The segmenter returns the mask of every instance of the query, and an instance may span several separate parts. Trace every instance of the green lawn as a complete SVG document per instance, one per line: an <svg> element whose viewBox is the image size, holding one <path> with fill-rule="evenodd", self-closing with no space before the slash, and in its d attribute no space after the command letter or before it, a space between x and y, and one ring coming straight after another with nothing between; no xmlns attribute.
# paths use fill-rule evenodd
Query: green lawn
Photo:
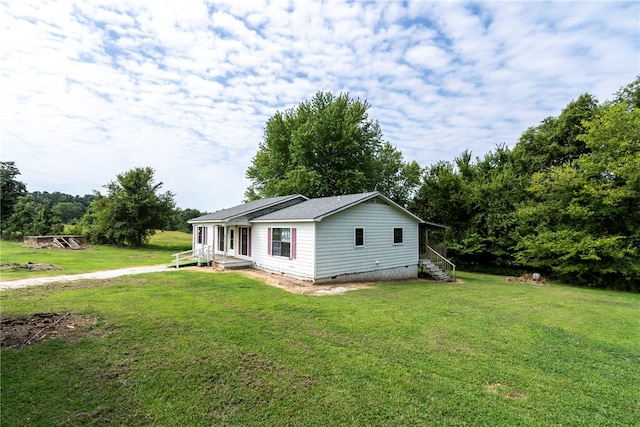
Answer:
<svg viewBox="0 0 640 427"><path fill-rule="evenodd" d="M24 264L28 262L53 264L62 270L53 270L32 272L27 270L1 270L0 276L3 281L35 277L82 273L120 268L161 264L169 264L172 260L171 254L186 250L191 248L191 234L173 231L158 231L151 239L148 246L141 249L123 248L101 245L91 245L89 250L80 250L38 249L22 247L22 243L0 240L0 263L11 263Z"/></svg>
<svg viewBox="0 0 640 427"><path fill-rule="evenodd" d="M458 273L464 283L449 284L430 282L379 285L374 288L321 297L295 295L234 273L215 274L182 270L113 279L104 282L57 285L1 292L2 315L42 312L85 314L99 318L93 336L72 342L53 340L18 349L1 351L2 426L159 425L163 426L256 425L467 425L472 426L637 425L640 418L640 295L600 290L510 283L498 276Z"/></svg>

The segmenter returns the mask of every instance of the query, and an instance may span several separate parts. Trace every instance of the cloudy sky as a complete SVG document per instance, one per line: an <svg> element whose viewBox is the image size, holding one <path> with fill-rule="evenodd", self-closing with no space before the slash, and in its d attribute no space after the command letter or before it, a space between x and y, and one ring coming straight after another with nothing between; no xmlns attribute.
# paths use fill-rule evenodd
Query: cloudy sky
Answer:
<svg viewBox="0 0 640 427"><path fill-rule="evenodd" d="M454 158L467 149L480 157L500 143L513 146L522 132L547 116L554 115L585 91L604 101L640 74L640 2L587 1L583 2L494 1L486 2L377 1L341 1L77 0L0 0L1 161L15 161L29 190L85 194L97 190L123 172L138 166L152 166L165 189L173 192L180 207L212 211L241 203L248 182L244 174L262 139L267 118L312 97L316 91L347 92L370 103L369 117L379 121L385 137L409 159L424 165Z"/></svg>

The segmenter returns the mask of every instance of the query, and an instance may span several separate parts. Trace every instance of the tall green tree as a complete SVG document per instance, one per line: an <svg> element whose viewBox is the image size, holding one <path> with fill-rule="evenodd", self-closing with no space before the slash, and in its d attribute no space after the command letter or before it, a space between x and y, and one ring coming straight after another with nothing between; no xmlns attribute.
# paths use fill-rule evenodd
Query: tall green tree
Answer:
<svg viewBox="0 0 640 427"><path fill-rule="evenodd" d="M86 211L86 207L78 202L65 202L57 202L52 208L53 212L60 217L61 220L66 224L70 224L74 223L82 217Z"/></svg>
<svg viewBox="0 0 640 427"><path fill-rule="evenodd" d="M1 213L0 220L3 230L8 225L6 222L10 217L19 198L27 194L26 185L22 182L17 180L16 177L20 175L20 171L12 160L7 162L0 162L0 201Z"/></svg>
<svg viewBox="0 0 640 427"><path fill-rule="evenodd" d="M88 233L91 240L103 243L139 247L147 243L149 238L154 234L156 229L163 229L170 219L175 208L174 196L171 192L159 193L163 183L154 181L154 169L147 167L131 169L127 172L117 175L117 179L106 185L107 192L104 196L98 193L90 205L90 212L83 218L88 226Z"/></svg>
<svg viewBox="0 0 640 427"><path fill-rule="evenodd" d="M7 221L7 227L4 232L13 237L23 237L27 235L44 235L57 234L61 233L63 229L63 225L60 219L51 208L51 202L47 199L36 201L32 194L27 194L19 197L11 215Z"/></svg>
<svg viewBox="0 0 640 427"><path fill-rule="evenodd" d="M419 181L419 166L415 163L406 163L399 152L388 143L383 141L383 134L377 121L368 118L369 103L358 99L352 99L345 93L335 96L327 92L318 92L313 98L283 112L278 112L267 121L263 140L246 173L251 183L245 194L247 200L290 194L300 193L310 197L319 197L379 190L399 203L405 204L413 195Z"/></svg>
<svg viewBox="0 0 640 427"><path fill-rule="evenodd" d="M558 117L548 117L537 126L527 129L512 150L501 144L481 158L472 159L471 153L466 151L451 164L441 163L426 169L423 181L414 201L415 209L423 217L452 226L449 236L451 258L466 268L488 267L497 272L519 268L521 263L515 256L514 248L518 242L518 219L516 215L517 207L531 197L526 190L534 174L561 165L570 164L592 149L581 139L586 131L585 121L593 118L600 108L595 98L588 94L583 94L564 108Z"/></svg>
<svg viewBox="0 0 640 427"><path fill-rule="evenodd" d="M433 222L449 225L452 233L457 233L465 228L472 215L472 206L470 198L470 190L468 184L452 162L441 161L425 169L422 176L422 184L410 204L410 209L419 216Z"/></svg>
<svg viewBox="0 0 640 427"><path fill-rule="evenodd" d="M501 145L481 159L472 160L471 152L466 151L452 162L439 162L425 169L422 185L411 205L412 210L424 218L451 226L448 236L449 246L448 256L467 268L483 266L490 266L504 268L514 268L515 262L511 248L514 244L512 233L515 221L514 214L516 204L523 199L525 184L515 171L513 155L507 146Z"/></svg>
<svg viewBox="0 0 640 427"><path fill-rule="evenodd" d="M26 194L17 199L17 200L13 207L10 217L3 221L3 234L15 237L21 237L32 234L32 227L35 222L36 210L33 196Z"/></svg>
<svg viewBox="0 0 640 427"><path fill-rule="evenodd" d="M625 100L607 107L593 119L582 123L587 132L580 137L588 150L573 163L560 165L534 175L529 191L533 202L520 206L517 213L522 223L519 228L522 237L518 247L517 257L520 262L552 271L566 282L578 284L640 291L640 108L633 107Z"/></svg>
<svg viewBox="0 0 640 427"><path fill-rule="evenodd" d="M620 89L615 95L613 102L615 104L619 104L625 102L629 109L640 108L640 74L634 81L625 87Z"/></svg>
<svg viewBox="0 0 640 427"><path fill-rule="evenodd" d="M558 117L547 117L540 124L525 131L513 149L513 153L519 164L522 173L532 174L549 167L568 163L576 159L588 150L585 144L580 137L585 131L583 124L585 120L590 120L598 110L598 103L596 98L589 94L583 94L577 99L570 102L562 111Z"/></svg>
<svg viewBox="0 0 640 427"><path fill-rule="evenodd" d="M190 208L184 209L176 208L173 213L165 229L171 231L181 231L191 233L193 228L192 224L189 224L187 221L194 218L208 214L206 212L202 212L196 209Z"/></svg>

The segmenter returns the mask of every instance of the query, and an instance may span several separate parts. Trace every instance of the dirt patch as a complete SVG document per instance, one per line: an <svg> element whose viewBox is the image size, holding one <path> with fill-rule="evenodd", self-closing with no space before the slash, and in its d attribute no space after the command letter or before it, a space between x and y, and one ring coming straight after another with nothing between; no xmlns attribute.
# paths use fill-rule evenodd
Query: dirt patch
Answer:
<svg viewBox="0 0 640 427"><path fill-rule="evenodd" d="M86 336L102 336L105 332L92 328L98 321L96 317L77 315L66 313L38 313L30 315L10 316L1 316L0 321L0 347L18 349L39 342L55 339L59 339L67 341L73 341Z"/></svg>
<svg viewBox="0 0 640 427"><path fill-rule="evenodd" d="M433 283L440 283L430 279L420 279L420 278L408 280L360 282L347 282L336 284L328 284L316 285L312 281L299 279L282 274L266 272L261 270L254 269L225 270L218 267L184 267L179 270L186 269L199 272L220 273L238 273L250 278L260 280L267 284L296 294L318 296L338 295L350 291L362 289L372 288L379 285L387 285L397 283L414 283L418 282Z"/></svg>
<svg viewBox="0 0 640 427"><path fill-rule="evenodd" d="M312 281L297 279L286 275L266 272L253 269L236 270L245 276L264 281L268 285L280 288L292 293L308 295L329 295L342 294L350 290L371 288L374 284L372 283L354 283L335 285L315 285Z"/></svg>
<svg viewBox="0 0 640 427"><path fill-rule="evenodd" d="M539 285L547 285L548 283L546 279L538 274L526 274L522 276L518 277L507 277L505 281L516 283L523 283Z"/></svg>
<svg viewBox="0 0 640 427"><path fill-rule="evenodd" d="M516 400L522 400L527 398L526 394L516 390L512 390L511 387L498 383L488 383L484 386L489 393L500 396L507 399Z"/></svg>
<svg viewBox="0 0 640 427"><path fill-rule="evenodd" d="M28 262L24 264L12 263L6 263L0 264L0 270L3 271L25 270L34 271L60 270L63 268L51 264L37 263Z"/></svg>

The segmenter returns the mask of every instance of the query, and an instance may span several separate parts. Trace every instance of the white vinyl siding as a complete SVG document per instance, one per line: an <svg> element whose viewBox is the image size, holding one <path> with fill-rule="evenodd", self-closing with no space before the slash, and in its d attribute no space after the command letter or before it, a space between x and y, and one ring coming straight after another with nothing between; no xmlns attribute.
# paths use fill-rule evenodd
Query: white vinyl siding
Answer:
<svg viewBox="0 0 640 427"><path fill-rule="evenodd" d="M294 276L304 278L313 278L314 270L314 224L310 222L303 222L299 223L254 223L252 231L252 259L254 260L256 267L275 272L288 274ZM296 228L295 259L290 259L287 257L268 255L268 228Z"/></svg>
<svg viewBox="0 0 640 427"><path fill-rule="evenodd" d="M316 260L316 278L325 278L345 274L356 273L414 265L418 264L418 221L390 205L378 203L363 203L326 218L317 224ZM365 228L365 245L361 247L354 247L354 232L355 228ZM403 228L403 244L394 244L393 228Z"/></svg>

